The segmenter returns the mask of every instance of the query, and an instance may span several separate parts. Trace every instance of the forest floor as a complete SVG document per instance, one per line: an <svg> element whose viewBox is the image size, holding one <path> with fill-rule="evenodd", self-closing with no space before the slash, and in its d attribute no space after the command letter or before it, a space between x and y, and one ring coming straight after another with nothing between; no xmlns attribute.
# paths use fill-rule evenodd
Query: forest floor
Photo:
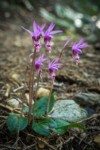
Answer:
<svg viewBox="0 0 100 150"><path fill-rule="evenodd" d="M20 87L24 82L26 67L29 72L29 56L33 49L32 41L30 36L25 32L21 29L21 25L25 25L27 19L23 18L22 21L20 17L19 21L17 15L17 19L7 19L1 18L0 25L0 104L6 104L7 100L13 98L17 96L20 97L20 92L14 92L14 90ZM83 50L83 54L81 55L81 59L78 65L74 63L71 55L71 51L70 47L65 49L62 57L62 61L63 65L56 75L56 84L58 84L59 88L55 89L57 96L63 99L72 99L74 95L80 92L85 92L100 93L100 49L98 50L94 49L92 44L87 49ZM95 135L99 135L99 141L100 139L100 106L95 108L96 115L82 122L86 126L86 130L83 135L83 133L76 132L71 130L65 135L61 136L53 137L49 139L46 139L35 134L30 134L27 130L20 134L20 138L17 149L24 150L24 149L33 150L43 149L46 150L56 149L61 150L100 150L100 146L94 142ZM4 116L7 116L8 111L1 107L0 110L0 121L3 126L0 125L0 150L4 150L8 149L12 150L17 148L13 147L15 146L16 136L8 134L7 126L4 123ZM54 37L53 44L53 49L50 55L51 58L55 58L60 51L67 39L67 35L62 34ZM44 72L42 80L44 85L46 86L48 78L46 72L46 68L42 71ZM35 17L31 15L28 19L28 23L30 23L29 19L32 18L31 23ZM39 20L39 23L43 22L43 18L42 20L36 19ZM76 37L78 38L73 40L74 41L80 38ZM31 26L27 26L28 29ZM27 18L29 14L25 17ZM74 44L72 42L70 45ZM43 45L43 49L45 49ZM57 146L55 146L58 145L58 149ZM42 54L42 49L41 52ZM41 84L42 86L42 81ZM61 89L60 87L61 84Z"/></svg>

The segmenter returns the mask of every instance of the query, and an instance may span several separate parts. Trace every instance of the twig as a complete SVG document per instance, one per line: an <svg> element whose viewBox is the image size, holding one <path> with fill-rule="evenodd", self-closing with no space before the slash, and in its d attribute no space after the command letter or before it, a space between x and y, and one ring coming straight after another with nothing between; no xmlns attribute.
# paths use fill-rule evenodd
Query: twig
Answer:
<svg viewBox="0 0 100 150"><path fill-rule="evenodd" d="M15 109L14 109L11 107L7 105L4 105L0 103L0 107L1 107L8 110L9 111L14 112L12 111L19 113L20 115L21 112Z"/></svg>
<svg viewBox="0 0 100 150"><path fill-rule="evenodd" d="M64 140L64 144L68 143L69 141L74 139L76 137L73 136L69 137L65 142Z"/></svg>
<svg viewBox="0 0 100 150"><path fill-rule="evenodd" d="M26 147L25 150L29 149L35 146L35 144L33 144L31 145Z"/></svg>
<svg viewBox="0 0 100 150"><path fill-rule="evenodd" d="M54 150L58 150L56 148L45 141L43 141L40 137L39 140L43 142L45 144L50 148Z"/></svg>
<svg viewBox="0 0 100 150"><path fill-rule="evenodd" d="M62 150L63 145L64 141L62 137L59 136L57 141L55 142L59 143L57 142L61 142L58 144L57 145L57 149Z"/></svg>
<svg viewBox="0 0 100 150"><path fill-rule="evenodd" d="M4 105L0 103L0 107L1 107L10 111L13 111L13 108L9 107L11 106Z"/></svg>
<svg viewBox="0 0 100 150"><path fill-rule="evenodd" d="M98 126L95 126L86 128L88 130L96 130L100 131L100 127Z"/></svg>
<svg viewBox="0 0 100 150"><path fill-rule="evenodd" d="M1 116L0 114L0 118L6 119L8 117L6 116Z"/></svg>
<svg viewBox="0 0 100 150"><path fill-rule="evenodd" d="M90 117L77 122L78 123L82 123L82 122L90 120L96 118L100 116L100 114L95 114Z"/></svg>
<svg viewBox="0 0 100 150"><path fill-rule="evenodd" d="M24 88L24 86L23 85L13 90L13 92L16 92Z"/></svg>

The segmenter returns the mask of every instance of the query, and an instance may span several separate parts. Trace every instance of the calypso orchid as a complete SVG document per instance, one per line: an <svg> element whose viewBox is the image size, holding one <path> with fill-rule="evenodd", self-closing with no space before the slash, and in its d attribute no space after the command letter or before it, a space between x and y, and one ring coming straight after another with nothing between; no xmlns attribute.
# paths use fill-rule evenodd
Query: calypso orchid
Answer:
<svg viewBox="0 0 100 150"><path fill-rule="evenodd" d="M46 33L43 33L45 45L46 47L49 51L50 53L51 51L51 39L54 37L51 35L56 34L62 32L61 30L56 30L52 31L55 26L55 24L53 23L51 23L48 28L45 32Z"/></svg>
<svg viewBox="0 0 100 150"><path fill-rule="evenodd" d="M61 62L60 64L60 59L58 58L53 59L51 62L48 63L49 74L52 80L56 79L55 78L55 71L57 71L60 66L62 66Z"/></svg>
<svg viewBox="0 0 100 150"><path fill-rule="evenodd" d="M80 39L78 43L74 43L74 45L72 47L72 55L74 59L74 60L77 64L79 61L79 54L83 53L82 52L81 48L82 49L87 48L89 46L87 44L83 44L83 42L86 40L83 38L81 39Z"/></svg>
<svg viewBox="0 0 100 150"><path fill-rule="evenodd" d="M22 28L29 33L32 37L34 44L34 49L35 47L36 51L39 51L41 47L40 40L41 35L43 34L43 30L46 24L41 25L43 26L38 26L34 20L33 25L33 32L23 27Z"/></svg>
<svg viewBox="0 0 100 150"><path fill-rule="evenodd" d="M48 60L45 58L45 54L42 54L40 57L35 60L35 69L38 74L40 74L42 71L41 67L45 65L43 64L44 62L44 61Z"/></svg>

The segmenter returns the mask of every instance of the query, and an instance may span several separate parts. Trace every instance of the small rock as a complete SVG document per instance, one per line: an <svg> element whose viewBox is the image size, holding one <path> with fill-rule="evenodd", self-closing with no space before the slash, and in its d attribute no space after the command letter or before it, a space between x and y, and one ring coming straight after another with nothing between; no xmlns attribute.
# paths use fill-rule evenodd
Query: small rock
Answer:
<svg viewBox="0 0 100 150"><path fill-rule="evenodd" d="M20 74L14 73L10 75L12 76L11 77L16 81L18 81L20 76L18 75Z"/></svg>
<svg viewBox="0 0 100 150"><path fill-rule="evenodd" d="M37 95L37 98L48 96L49 96L50 92L51 91L47 89L40 87L42 88L39 88L36 95Z"/></svg>
<svg viewBox="0 0 100 150"><path fill-rule="evenodd" d="M55 102L54 106L54 110L50 115L50 117L58 119L60 119L71 122L76 122L81 120L87 117L87 113L85 109L81 108L74 100L59 100Z"/></svg>
<svg viewBox="0 0 100 150"><path fill-rule="evenodd" d="M7 103L8 105L14 108L19 108L19 101L13 98L13 99L8 100Z"/></svg>
<svg viewBox="0 0 100 150"><path fill-rule="evenodd" d="M85 107L85 109L88 113L88 117L89 117L94 114L95 114L95 110L89 107Z"/></svg>
<svg viewBox="0 0 100 150"><path fill-rule="evenodd" d="M91 106L96 104L100 104L100 94L88 93L79 93L77 94L76 94L74 98L77 103L81 105L87 106Z"/></svg>

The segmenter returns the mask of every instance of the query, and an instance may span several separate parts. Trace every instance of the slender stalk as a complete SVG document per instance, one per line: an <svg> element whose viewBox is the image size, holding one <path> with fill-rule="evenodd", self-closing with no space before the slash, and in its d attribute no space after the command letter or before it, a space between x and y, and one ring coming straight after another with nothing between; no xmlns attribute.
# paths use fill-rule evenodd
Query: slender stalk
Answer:
<svg viewBox="0 0 100 150"><path fill-rule="evenodd" d="M59 57L61 59L63 51L64 50L66 46L69 47L67 46L69 43L72 39L73 38L69 38L66 42L61 51Z"/></svg>
<svg viewBox="0 0 100 150"><path fill-rule="evenodd" d="M59 59L61 59L64 48L63 47L59 55Z"/></svg>
<svg viewBox="0 0 100 150"><path fill-rule="evenodd" d="M53 86L53 81L52 79L51 86L50 93L48 99L47 108L46 113L46 117L48 114L49 108L51 95L52 94Z"/></svg>
<svg viewBox="0 0 100 150"><path fill-rule="evenodd" d="M33 110L33 114L34 114L35 108L36 107L36 101L37 101L37 91L39 87L40 75L42 73L40 71L37 79L37 86L36 86L35 97L34 97L34 110ZM34 119L34 118L33 118ZM34 121L35 121L35 120Z"/></svg>
<svg viewBox="0 0 100 150"><path fill-rule="evenodd" d="M31 120L31 116L32 106L33 94L34 96L33 91L34 78L35 70L35 60L36 54L36 50L35 48L34 53L32 58L32 62L30 71L30 75L29 88L29 112L28 117L30 123Z"/></svg>

